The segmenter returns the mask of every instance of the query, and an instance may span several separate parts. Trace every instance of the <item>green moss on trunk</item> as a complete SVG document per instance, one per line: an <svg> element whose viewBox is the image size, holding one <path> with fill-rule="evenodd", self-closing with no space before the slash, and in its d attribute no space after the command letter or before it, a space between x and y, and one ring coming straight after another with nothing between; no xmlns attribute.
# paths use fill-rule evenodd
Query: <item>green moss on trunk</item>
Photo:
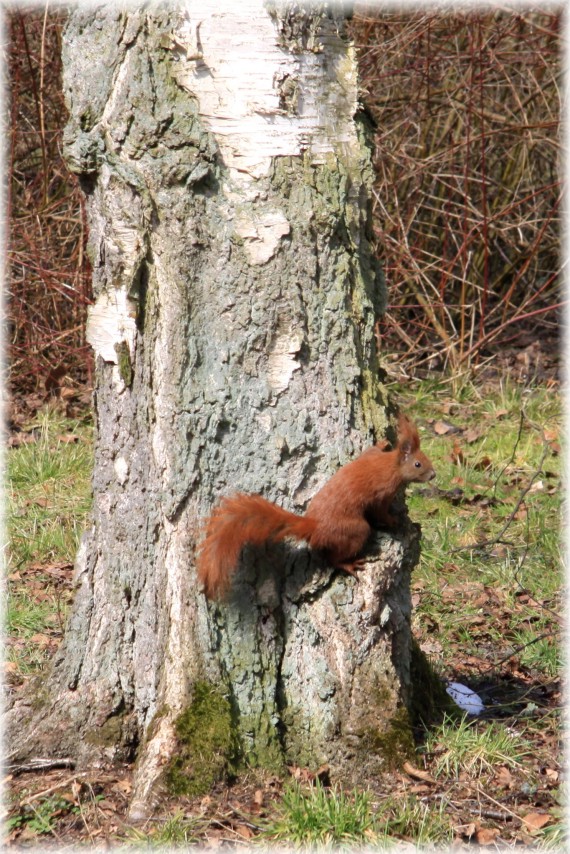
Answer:
<svg viewBox="0 0 570 854"><path fill-rule="evenodd" d="M370 728L362 734L361 748L366 755L370 751L382 756L387 768L398 768L407 760L411 759L415 753L415 745L409 711L403 706L398 709L389 722L388 727L382 731Z"/></svg>
<svg viewBox="0 0 570 854"><path fill-rule="evenodd" d="M236 774L239 752L229 700L221 694L219 690L204 682L198 682L194 688L192 704L176 719L175 728L179 743L179 751L170 764L165 774L168 790L174 794L199 795L208 791L216 781Z"/></svg>
<svg viewBox="0 0 570 854"><path fill-rule="evenodd" d="M124 713L118 713L107 718L103 724L86 732L85 739L87 743L103 747L107 746L112 747L120 743L123 730Z"/></svg>

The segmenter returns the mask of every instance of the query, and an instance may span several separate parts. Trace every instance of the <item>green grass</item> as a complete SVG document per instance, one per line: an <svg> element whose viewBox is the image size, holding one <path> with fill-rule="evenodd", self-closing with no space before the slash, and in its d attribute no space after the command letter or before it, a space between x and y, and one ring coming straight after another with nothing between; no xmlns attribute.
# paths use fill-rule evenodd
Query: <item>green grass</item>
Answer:
<svg viewBox="0 0 570 854"><path fill-rule="evenodd" d="M567 850L568 841L568 834L566 826L562 818L562 810L560 810L560 820L556 823L543 828L538 836L537 847L543 850L559 852Z"/></svg>
<svg viewBox="0 0 570 854"><path fill-rule="evenodd" d="M284 793L278 819L271 821L261 840L292 845L297 848L317 847L327 849L381 848L389 847L397 839L412 839L419 845L451 842L453 835L449 818L445 815L443 802L436 806L424 804L413 796L398 800L389 796L376 805L370 792L355 790L348 793L337 787L329 790L318 783L307 789L294 782Z"/></svg>
<svg viewBox="0 0 570 854"><path fill-rule="evenodd" d="M55 616L53 606L53 602L48 599L41 601L35 599L23 589L16 594L9 594L6 612L6 625L8 633L12 635L18 635L26 638L43 631L49 623L53 622Z"/></svg>
<svg viewBox="0 0 570 854"><path fill-rule="evenodd" d="M126 841L129 845L152 848L157 847L177 848L197 844L199 840L199 832L204 824L204 820L198 817L187 817L180 811L169 817L163 822L159 822L149 831L131 827L128 832Z"/></svg>
<svg viewBox="0 0 570 854"><path fill-rule="evenodd" d="M425 752L435 756L435 761L432 771L436 777L445 777L455 779L462 773L473 779L495 771L497 767L504 766L510 769L520 770L524 765L524 761L533 755L534 750L530 741L499 723L470 721L463 717L459 722L446 717L441 725L429 734L425 744Z"/></svg>
<svg viewBox="0 0 570 854"><path fill-rule="evenodd" d="M91 429L77 422L65 419L49 410L42 412L31 427L35 427L36 440L9 450L7 462L8 533L10 538L9 568L14 569L31 562L38 564L59 561L73 561L84 521L91 502L90 485L92 466ZM78 442L65 441L66 436L77 436Z"/></svg>
<svg viewBox="0 0 570 854"><path fill-rule="evenodd" d="M313 846L342 848L368 844L374 833L374 818L371 807L371 798L370 793L354 791L350 794L338 789L328 790L317 781L315 786L307 790L295 783L286 790L283 796L280 816L266 832L265 836L274 842L291 844L297 847Z"/></svg>
<svg viewBox="0 0 570 854"><path fill-rule="evenodd" d="M453 840L453 832L450 820L445 812L447 805L443 798L437 803L424 803L411 795L399 801L393 799L383 805L384 820L380 825L383 838L388 845L398 839L413 840L416 846L428 846L448 844Z"/></svg>
<svg viewBox="0 0 570 854"><path fill-rule="evenodd" d="M555 637L549 636L541 637L540 626L535 624L533 628L527 628L513 633L512 642L516 648L523 647L518 654L522 665L533 671L537 671L547 676L553 677L561 672L562 664L560 647Z"/></svg>
<svg viewBox="0 0 570 854"><path fill-rule="evenodd" d="M7 454L7 529L9 544L7 565L9 578L6 617L8 636L13 643L8 648L8 660L17 663L22 673L34 669L45 661L46 654L29 640L35 635L55 629L62 631L67 597L63 597L48 574L41 575L41 568L60 564L73 563L91 500L92 446L92 430L90 426L65 418L53 409L44 409L28 427L34 440L10 449Z"/></svg>
<svg viewBox="0 0 570 854"><path fill-rule="evenodd" d="M486 625L487 634L498 641L497 657L507 654L506 638L516 646L521 618L533 622L523 642L531 640L550 628L556 632L557 622L541 603L560 613L559 593L563 579L560 540L561 512L561 458L556 438L562 422L561 396L546 387L527 389L505 382L496 388L483 391L466 383L454 399L445 383L422 382L400 395L401 404L420 424L423 449L432 457L437 473L435 488L409 488L408 503L411 518L422 525L422 556L414 577L423 579L422 597L414 617L416 630L436 623L444 657L456 658L457 641L465 645L463 652L476 654L478 640L462 617L481 613L481 606L472 606L462 587L470 581L489 586L504 595L504 623ZM549 641L533 650L531 645L523 658L546 677L554 675L560 663L555 642ZM495 541L520 500L522 492L531 486L507 530ZM459 430L438 436L434 425L441 420ZM522 610L517 596L525 590L535 600ZM457 590L457 596L446 601L442 596L443 587ZM469 436L470 427L480 435Z"/></svg>
<svg viewBox="0 0 570 854"><path fill-rule="evenodd" d="M364 844L372 832L374 821L370 804L370 795L366 792L353 792L349 795L341 790L329 791L318 783L313 788L305 790L295 783L284 793L281 808L281 815L268 835L276 842L287 842L297 846L316 845L320 846L351 847L358 844Z"/></svg>

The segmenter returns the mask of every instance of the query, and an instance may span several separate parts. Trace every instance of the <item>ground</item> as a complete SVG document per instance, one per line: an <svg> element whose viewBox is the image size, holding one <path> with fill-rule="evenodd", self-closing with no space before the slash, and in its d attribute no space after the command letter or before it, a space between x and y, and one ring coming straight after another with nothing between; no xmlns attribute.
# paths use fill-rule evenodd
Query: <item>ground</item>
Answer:
<svg viewBox="0 0 570 854"><path fill-rule="evenodd" d="M6 845L65 849L83 843L105 848L110 844L198 844L210 847L251 845L256 842L375 844L385 842L431 842L510 847L523 843L544 848L562 844L560 634L561 613L560 508L560 450L561 398L555 367L543 357L537 368L537 347L496 359L474 380L452 383L439 377L391 382L396 400L419 422L422 446L434 461L438 475L435 483L409 490L410 516L423 524L423 551L412 580L414 636L442 680L459 682L477 693L486 706L482 716L468 720L458 715L418 727L415 759L348 793L325 769L292 768L281 778L252 771L197 798L164 796L150 822L133 827L126 819L131 773L129 766L80 775L71 766L6 768ZM91 425L84 389L71 387L63 394L29 396L12 401L8 464L9 591L6 678L11 691L19 692L32 675L42 670L61 639L71 588L72 561L89 501Z"/></svg>

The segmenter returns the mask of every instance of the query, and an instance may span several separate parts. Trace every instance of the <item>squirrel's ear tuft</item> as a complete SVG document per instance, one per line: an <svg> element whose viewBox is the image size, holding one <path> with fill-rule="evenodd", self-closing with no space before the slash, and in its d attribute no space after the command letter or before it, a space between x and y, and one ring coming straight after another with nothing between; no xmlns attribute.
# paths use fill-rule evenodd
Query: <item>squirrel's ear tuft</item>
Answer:
<svg viewBox="0 0 570 854"><path fill-rule="evenodd" d="M419 448L420 443L419 436L416 425L405 415L401 411L398 416L398 442L401 447L407 442L413 450Z"/></svg>

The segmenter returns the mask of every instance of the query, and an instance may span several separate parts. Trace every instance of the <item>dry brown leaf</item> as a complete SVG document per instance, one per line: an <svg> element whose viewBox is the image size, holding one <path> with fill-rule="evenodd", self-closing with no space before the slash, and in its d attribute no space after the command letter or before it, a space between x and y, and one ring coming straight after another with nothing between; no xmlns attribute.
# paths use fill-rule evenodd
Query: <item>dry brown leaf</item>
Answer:
<svg viewBox="0 0 570 854"><path fill-rule="evenodd" d="M289 772L294 779L300 782L312 782L315 778L315 774L306 768L302 768L297 766L287 766Z"/></svg>
<svg viewBox="0 0 570 854"><path fill-rule="evenodd" d="M475 668L480 668L481 664L486 662L489 660L486 658L480 658L475 656L467 655L463 655L462 658L462 663L463 665Z"/></svg>
<svg viewBox="0 0 570 854"><path fill-rule="evenodd" d="M14 433L9 437L8 442L8 447L18 447L24 444L32 443L37 441L35 434L23 433Z"/></svg>
<svg viewBox="0 0 570 854"><path fill-rule="evenodd" d="M525 825L532 830L538 830L545 826L553 818L548 814L530 813L522 817L522 820Z"/></svg>
<svg viewBox="0 0 570 854"><path fill-rule="evenodd" d="M52 640L49 636L43 633L36 633L30 637L30 641L35 644L45 647L51 644Z"/></svg>
<svg viewBox="0 0 570 854"><path fill-rule="evenodd" d="M19 843L22 842L33 841L37 842L37 834L35 830L31 829L27 823L17 837Z"/></svg>
<svg viewBox="0 0 570 854"><path fill-rule="evenodd" d="M554 783L558 782L559 777L559 773L557 770L550 768L546 768L544 771L545 776L547 777L548 781Z"/></svg>
<svg viewBox="0 0 570 854"><path fill-rule="evenodd" d="M253 835L252 830L248 826L244 824L240 824L235 827L235 830L238 835L245 839L251 839Z"/></svg>
<svg viewBox="0 0 570 854"><path fill-rule="evenodd" d="M454 573L458 571L459 567L457 563L450 562L446 562L441 568L441 572L447 572Z"/></svg>
<svg viewBox="0 0 570 854"><path fill-rule="evenodd" d="M500 767L496 776L496 780L498 784L504 787L511 788L513 787L515 782L513 777L508 768L504 766Z"/></svg>
<svg viewBox="0 0 570 854"><path fill-rule="evenodd" d="M417 783L408 786L406 790L409 794L422 795L428 794L434 790L428 784L424 783Z"/></svg>
<svg viewBox="0 0 570 854"><path fill-rule="evenodd" d="M487 456L483 456L481 460L474 464L473 468L479 471L485 471L492 467L492 460Z"/></svg>
<svg viewBox="0 0 570 854"><path fill-rule="evenodd" d="M461 837L469 839L475 834L478 828L478 823L472 822L464 825L458 825L453 828L454 832L460 835Z"/></svg>
<svg viewBox="0 0 570 854"><path fill-rule="evenodd" d="M132 790L132 782L128 779L120 779L111 787L115 790L124 795L129 795Z"/></svg>
<svg viewBox="0 0 570 854"><path fill-rule="evenodd" d="M450 459L454 465L460 465L466 463L466 458L464 453L458 441L455 439L452 450L450 454Z"/></svg>
<svg viewBox="0 0 570 854"><path fill-rule="evenodd" d="M36 506L37 506L45 508L49 506L50 506L50 499L42 497L38 497L32 502L30 502Z"/></svg>
<svg viewBox="0 0 570 854"><path fill-rule="evenodd" d="M45 573L57 576L72 572L74 567L72 563L66 562L53 562L55 563L44 564L40 563L31 565L27 568L26 573L30 573L34 572Z"/></svg>
<svg viewBox="0 0 570 854"><path fill-rule="evenodd" d="M480 828L475 834L475 839L478 844L483 845L488 845L492 844L500 833L500 830L497 828Z"/></svg>
<svg viewBox="0 0 570 854"><path fill-rule="evenodd" d="M421 650L428 656L433 656L438 655L442 652L442 648L441 644L437 641L426 641L420 643Z"/></svg>
<svg viewBox="0 0 570 854"><path fill-rule="evenodd" d="M558 428L544 428L544 437L546 441L550 443L558 439L559 433Z"/></svg>
<svg viewBox="0 0 570 854"><path fill-rule="evenodd" d="M494 557L505 557L508 552L507 547L503 544L496 544L492 549L490 554Z"/></svg>
<svg viewBox="0 0 570 854"><path fill-rule="evenodd" d="M78 395L78 390L67 386L62 386L59 391L59 395L64 401L74 399L72 398L82 399L82 395ZM89 395L88 402L90 399L90 391Z"/></svg>
<svg viewBox="0 0 570 854"><path fill-rule="evenodd" d="M420 780L424 782L435 783L435 779L426 771L419 769L414 766L407 760L402 766L404 771L412 778Z"/></svg>
<svg viewBox="0 0 570 854"><path fill-rule="evenodd" d="M456 428L452 425L447 422L441 421L436 421L433 426L434 432L438 435L445 435L451 432L456 432Z"/></svg>

